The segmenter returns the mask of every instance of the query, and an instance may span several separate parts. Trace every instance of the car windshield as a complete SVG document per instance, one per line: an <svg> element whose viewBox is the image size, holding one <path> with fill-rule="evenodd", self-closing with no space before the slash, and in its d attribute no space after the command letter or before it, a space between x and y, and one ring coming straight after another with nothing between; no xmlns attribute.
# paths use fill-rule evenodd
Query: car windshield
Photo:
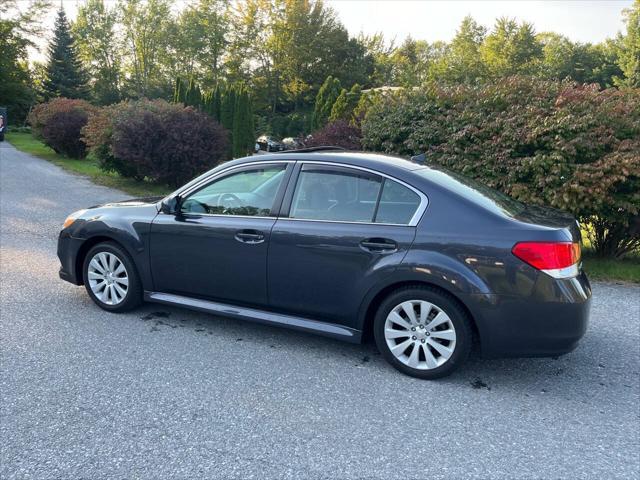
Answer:
<svg viewBox="0 0 640 480"><path fill-rule="evenodd" d="M416 170L414 172L436 183L445 187L459 195L469 200L497 213L505 214L510 216L514 216L520 213L526 208L524 204L511 198L498 190L493 189L478 181L462 174L442 168L426 167L425 168Z"/></svg>

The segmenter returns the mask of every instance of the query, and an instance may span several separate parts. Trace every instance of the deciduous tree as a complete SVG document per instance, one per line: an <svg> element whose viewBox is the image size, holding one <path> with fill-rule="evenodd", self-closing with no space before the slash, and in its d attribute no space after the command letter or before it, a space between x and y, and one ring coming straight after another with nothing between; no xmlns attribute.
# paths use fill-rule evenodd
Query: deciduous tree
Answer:
<svg viewBox="0 0 640 480"><path fill-rule="evenodd" d="M640 0L635 0L633 6L624 11L626 27L626 34L620 39L619 64L624 76L618 80L618 85L640 87Z"/></svg>
<svg viewBox="0 0 640 480"><path fill-rule="evenodd" d="M117 12L115 8L109 8L105 5L103 0L89 0L79 6L76 20L72 26L72 30L79 55L90 76L91 97L97 104L105 105L117 102L120 98L121 68L120 44L115 29L118 22Z"/></svg>

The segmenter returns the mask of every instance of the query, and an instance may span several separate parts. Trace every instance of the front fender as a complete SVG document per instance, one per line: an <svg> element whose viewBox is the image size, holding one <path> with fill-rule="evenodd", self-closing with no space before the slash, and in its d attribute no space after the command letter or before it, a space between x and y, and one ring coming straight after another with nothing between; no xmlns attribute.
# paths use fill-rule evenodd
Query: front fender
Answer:
<svg viewBox="0 0 640 480"><path fill-rule="evenodd" d="M90 210L84 218L77 220L69 229L69 234L73 239L82 241L84 246L80 253L86 253L91 246L95 244L97 239L103 240L108 239L117 243L123 247L132 258L140 276L144 289L149 290L153 289L149 258L149 237L151 223L157 212L154 206L138 207L130 207L128 214L123 216L123 208L117 208L117 214L111 209L101 209L92 215ZM76 261L81 261L81 254Z"/></svg>

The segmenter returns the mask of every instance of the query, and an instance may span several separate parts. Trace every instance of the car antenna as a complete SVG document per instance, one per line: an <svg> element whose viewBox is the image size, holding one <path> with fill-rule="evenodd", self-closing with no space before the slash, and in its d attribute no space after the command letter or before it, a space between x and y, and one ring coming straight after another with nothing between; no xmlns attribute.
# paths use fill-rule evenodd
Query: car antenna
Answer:
<svg viewBox="0 0 640 480"><path fill-rule="evenodd" d="M425 164L427 159L426 154L427 153L423 153L410 157L410 160L415 163L417 163L423 165Z"/></svg>

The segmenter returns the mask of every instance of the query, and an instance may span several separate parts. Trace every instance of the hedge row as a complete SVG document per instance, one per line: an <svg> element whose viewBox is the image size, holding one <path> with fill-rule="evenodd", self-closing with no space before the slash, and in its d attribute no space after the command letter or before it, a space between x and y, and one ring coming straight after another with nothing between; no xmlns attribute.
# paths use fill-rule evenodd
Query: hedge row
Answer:
<svg viewBox="0 0 640 480"><path fill-rule="evenodd" d="M30 119L34 134L57 152L73 158L85 158L88 149L92 153L103 170L116 172L125 177L156 181L176 187L228 158L228 132L210 116L192 108L159 100L128 101L101 108L95 107L84 101L59 98L37 106L31 114Z"/></svg>
<svg viewBox="0 0 640 480"><path fill-rule="evenodd" d="M208 115L192 108L159 100L141 100L133 102L124 102L104 108L89 118L89 122L83 130L83 140L88 146L104 170L114 171L123 176L140 180L145 178L177 187L227 158L228 148L228 132Z"/></svg>
<svg viewBox="0 0 640 480"><path fill-rule="evenodd" d="M620 256L640 247L640 89L600 89L596 86L513 77L491 85L442 88L434 86L420 90L378 96L369 107L362 123L363 146L368 149L406 155L427 152L427 161L471 176L526 203L550 205L571 212L591 228L591 240L598 253L609 256Z"/></svg>

